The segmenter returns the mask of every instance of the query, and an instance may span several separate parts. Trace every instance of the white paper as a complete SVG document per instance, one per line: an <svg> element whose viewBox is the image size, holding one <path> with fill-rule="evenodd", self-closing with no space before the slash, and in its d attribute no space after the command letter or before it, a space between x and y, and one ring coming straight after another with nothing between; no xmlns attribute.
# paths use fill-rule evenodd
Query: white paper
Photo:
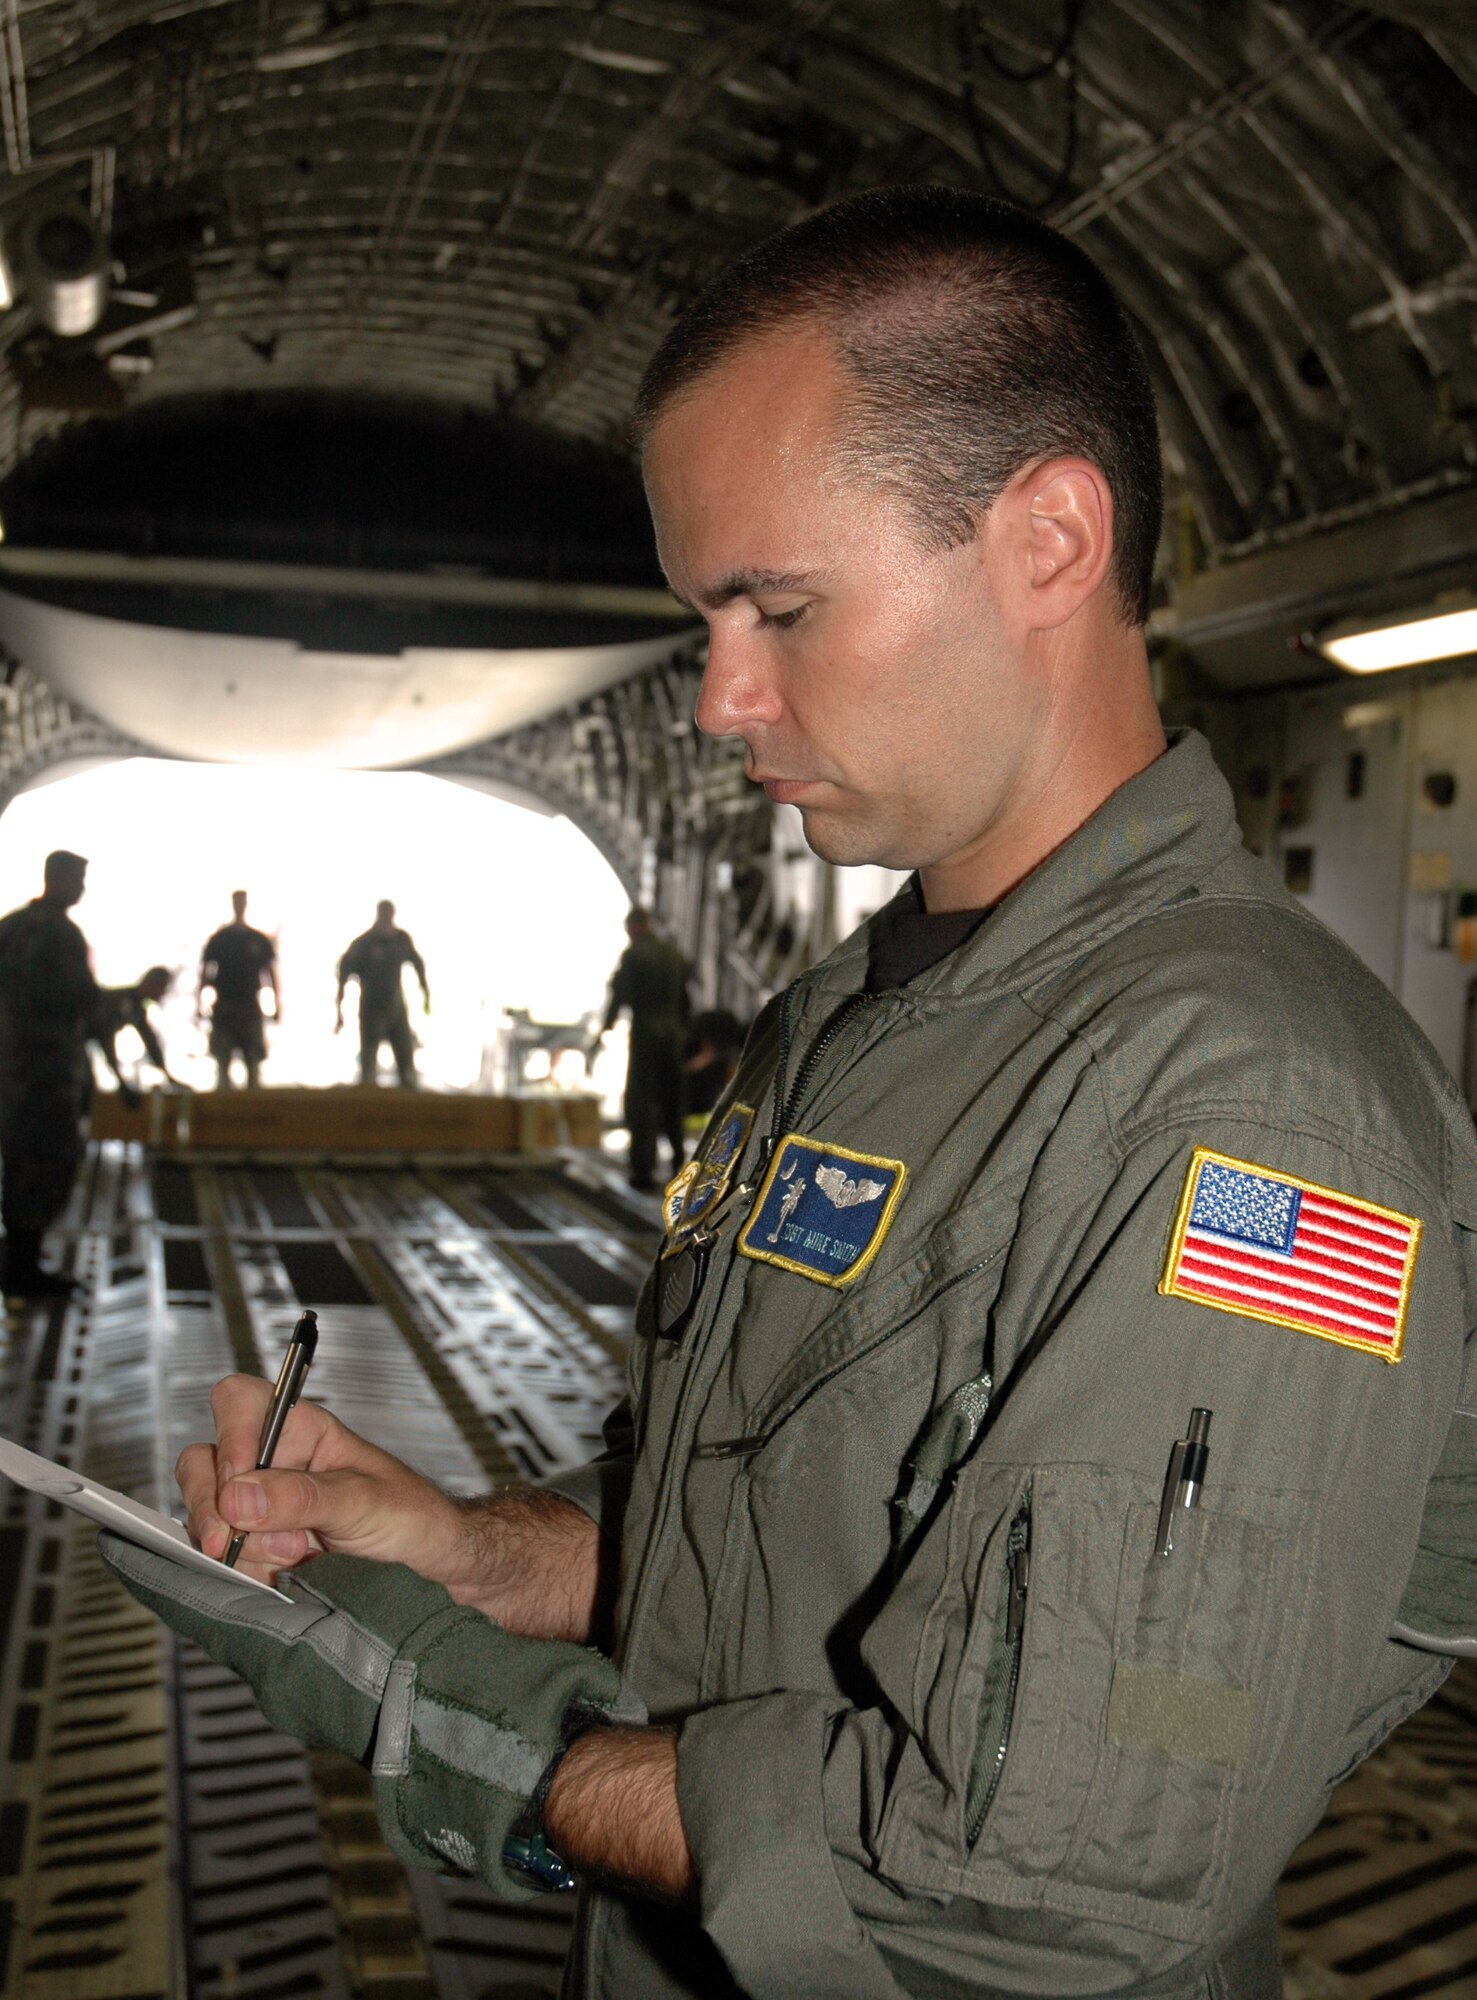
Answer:
<svg viewBox="0 0 1477 2000"><path fill-rule="evenodd" d="M163 1556L185 1568L227 1579L280 1598L285 1594L238 1569L230 1569L195 1546L181 1523L91 1480L77 1471L57 1464L0 1437L0 1472L20 1485L78 1511L128 1541Z"/></svg>

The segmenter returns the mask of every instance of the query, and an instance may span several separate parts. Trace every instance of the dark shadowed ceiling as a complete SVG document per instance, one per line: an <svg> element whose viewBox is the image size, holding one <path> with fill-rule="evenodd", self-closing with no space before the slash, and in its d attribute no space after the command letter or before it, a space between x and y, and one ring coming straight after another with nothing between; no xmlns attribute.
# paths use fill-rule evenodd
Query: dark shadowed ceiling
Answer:
<svg viewBox="0 0 1477 2000"><path fill-rule="evenodd" d="M1047 214L1105 264L1137 316L1155 367L1172 488L1168 578L1477 481L1477 9L1466 0L1393 0L1371 9L1307 0L743 0L630 0L585 6L553 0L0 0L8 10L7 155L0 227L39 191L76 187L105 215L132 294L163 300L157 328L130 340L126 308L104 321L106 356L57 352L20 307L0 323L12 363L0 385L0 471L83 405L221 391L318 390L437 398L587 441L618 443L638 372L680 303L732 253L822 201L879 182L933 178L1007 192Z"/></svg>

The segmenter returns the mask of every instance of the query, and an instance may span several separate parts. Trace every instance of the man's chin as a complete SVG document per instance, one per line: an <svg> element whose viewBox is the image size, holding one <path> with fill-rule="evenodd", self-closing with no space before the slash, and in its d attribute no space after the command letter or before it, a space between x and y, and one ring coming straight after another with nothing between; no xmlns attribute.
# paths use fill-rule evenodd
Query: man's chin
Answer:
<svg viewBox="0 0 1477 2000"><path fill-rule="evenodd" d="M807 844L819 858L834 866L857 866L877 863L892 867L907 866L885 858L890 845L880 829L851 821L838 814L820 809L801 806L802 827Z"/></svg>

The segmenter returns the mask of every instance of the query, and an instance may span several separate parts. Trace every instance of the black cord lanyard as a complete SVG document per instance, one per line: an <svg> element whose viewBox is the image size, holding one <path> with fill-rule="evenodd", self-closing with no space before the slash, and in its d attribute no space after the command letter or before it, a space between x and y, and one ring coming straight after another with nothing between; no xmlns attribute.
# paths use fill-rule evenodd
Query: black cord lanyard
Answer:
<svg viewBox="0 0 1477 2000"><path fill-rule="evenodd" d="M679 1342L695 1309L706 1275L720 1217L728 1208L747 1198L770 1164L776 1147L797 1113L822 1058L847 1023L877 996L864 992L850 995L834 1010L803 1057L788 1090L783 1087L791 1059L793 1032L792 1012L794 985L784 994L781 1009L773 1116L770 1132L761 1145L751 1177L728 1192L678 1253L659 1262L654 1307L657 1335Z"/></svg>

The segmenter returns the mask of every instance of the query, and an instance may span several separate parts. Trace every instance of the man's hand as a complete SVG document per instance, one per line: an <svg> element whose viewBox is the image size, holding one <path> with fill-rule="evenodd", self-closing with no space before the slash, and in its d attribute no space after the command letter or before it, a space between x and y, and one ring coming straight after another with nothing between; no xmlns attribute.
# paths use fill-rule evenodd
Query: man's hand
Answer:
<svg viewBox="0 0 1477 2000"><path fill-rule="evenodd" d="M239 1566L262 1579L302 1562L314 1548L399 1563L443 1585L457 1602L473 1605L520 1635L588 1642L597 1632L602 1606L613 1587L614 1559L584 1510L552 1493L515 1489L484 1499L456 1501L406 1464L356 1435L320 1406L301 1401L288 1416L271 1470L253 1471L272 1385L263 1380L234 1375L217 1384L211 1397L217 1443L190 1445L175 1468L194 1541L210 1555L222 1556L234 1529L248 1532Z"/></svg>

